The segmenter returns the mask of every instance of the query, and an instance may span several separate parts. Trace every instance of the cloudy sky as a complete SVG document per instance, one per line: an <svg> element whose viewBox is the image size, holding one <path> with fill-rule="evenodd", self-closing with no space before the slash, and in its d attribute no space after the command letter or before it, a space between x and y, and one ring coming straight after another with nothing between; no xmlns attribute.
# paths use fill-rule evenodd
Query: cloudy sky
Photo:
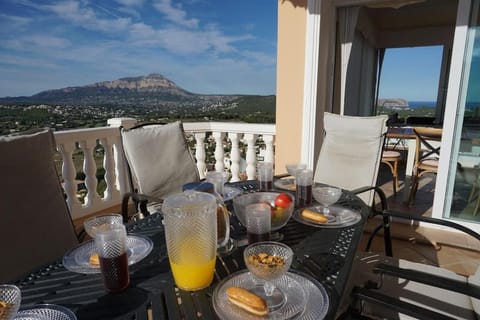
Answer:
<svg viewBox="0 0 480 320"><path fill-rule="evenodd" d="M47 89L54 89L153 73L160 73L185 89L196 93L243 94L275 94L276 60L277 0L101 0L0 0L0 97L8 96L31 95Z"/></svg>
<svg viewBox="0 0 480 320"><path fill-rule="evenodd" d="M275 95L276 77L277 0L26 0L0 0L0 97L10 96L31 95L47 89L55 89L154 73L162 74L186 90L198 93ZM417 48L387 49L383 67L380 91L380 98L403 98L409 101L436 101L442 54L441 46ZM470 100L480 101L480 72L471 74ZM477 31L472 68L477 69L480 62L480 32Z"/></svg>

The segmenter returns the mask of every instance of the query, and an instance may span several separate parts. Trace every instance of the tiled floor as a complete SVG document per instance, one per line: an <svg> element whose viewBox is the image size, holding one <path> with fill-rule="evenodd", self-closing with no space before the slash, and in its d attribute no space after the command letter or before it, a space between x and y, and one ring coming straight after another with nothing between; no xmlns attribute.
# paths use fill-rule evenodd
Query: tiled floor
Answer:
<svg viewBox="0 0 480 320"><path fill-rule="evenodd" d="M393 245L393 252L396 257L443 267L464 275L472 275L480 264L480 242L468 236L464 237L450 232L427 229L413 225L399 224L392 225ZM403 212L408 212L420 215L431 216L431 210L435 185L435 176L423 180L423 184L419 189L413 205L407 206L403 200L403 175L400 175L400 188L396 196L393 195L393 187L390 173L387 167L382 165L378 183L387 194L390 209ZM360 246L360 250L364 250L371 231L380 221L373 219L368 223L364 237ZM381 235L375 237L370 250L374 252L384 252L383 239ZM400 168L401 173L405 168Z"/></svg>

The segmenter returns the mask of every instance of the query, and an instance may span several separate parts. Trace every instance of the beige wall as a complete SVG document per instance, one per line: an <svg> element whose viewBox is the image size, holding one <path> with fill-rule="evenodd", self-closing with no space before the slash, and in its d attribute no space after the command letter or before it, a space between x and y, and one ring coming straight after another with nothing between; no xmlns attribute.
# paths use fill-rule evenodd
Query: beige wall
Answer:
<svg viewBox="0 0 480 320"><path fill-rule="evenodd" d="M307 12L307 0L278 0L278 28L277 51L276 118L276 138L275 161L276 165L275 172L277 174L286 172L285 163L299 162L301 157L301 134L303 111L304 70L305 58L305 36Z"/></svg>

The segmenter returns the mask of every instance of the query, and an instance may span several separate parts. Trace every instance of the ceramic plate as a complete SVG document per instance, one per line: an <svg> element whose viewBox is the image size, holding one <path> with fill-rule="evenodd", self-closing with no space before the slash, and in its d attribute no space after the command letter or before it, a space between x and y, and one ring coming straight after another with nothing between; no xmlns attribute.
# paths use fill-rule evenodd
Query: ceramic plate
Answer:
<svg viewBox="0 0 480 320"><path fill-rule="evenodd" d="M301 214L302 209L296 209L293 214L293 218L297 221L303 224L316 227L333 228L337 228L350 226L356 223L361 220L361 216L360 212L356 211L346 208L338 206L329 206L330 211L328 216L328 221L325 223L320 223L304 218ZM323 206L319 205L316 205L305 208L323 214Z"/></svg>
<svg viewBox="0 0 480 320"><path fill-rule="evenodd" d="M224 200L227 201L231 200L235 197L243 193L244 192L240 189L233 187L228 186L224 186Z"/></svg>
<svg viewBox="0 0 480 320"><path fill-rule="evenodd" d="M296 189L295 181L294 178L286 178L282 179L279 179L274 181L274 186L279 189L291 191L295 191Z"/></svg>
<svg viewBox="0 0 480 320"><path fill-rule="evenodd" d="M21 310L15 315L14 320L72 320L76 320L77 318L74 313L70 310L62 306L50 304L43 304L27 308Z"/></svg>
<svg viewBox="0 0 480 320"><path fill-rule="evenodd" d="M90 256L96 252L94 241L90 240L72 249L65 254L63 258L63 266L67 269L74 272L87 274L100 273L100 267L92 265L89 262ZM140 261L148 255L153 248L153 243L148 237L139 235L128 235L127 237L128 257L129 265L132 265Z"/></svg>
<svg viewBox="0 0 480 320"><path fill-rule="evenodd" d="M226 295L226 289L230 287L241 287L250 290L259 286L263 286L264 281L257 279L254 275L247 271L242 271L233 274L225 279L220 283L216 287L213 294L213 305L217 314L221 319L238 320L273 319L290 319L302 313L306 304L306 294L300 283L297 281L288 273L278 279L271 282L286 295L286 303L278 309L270 312L264 317L254 315L236 306L229 301Z"/></svg>

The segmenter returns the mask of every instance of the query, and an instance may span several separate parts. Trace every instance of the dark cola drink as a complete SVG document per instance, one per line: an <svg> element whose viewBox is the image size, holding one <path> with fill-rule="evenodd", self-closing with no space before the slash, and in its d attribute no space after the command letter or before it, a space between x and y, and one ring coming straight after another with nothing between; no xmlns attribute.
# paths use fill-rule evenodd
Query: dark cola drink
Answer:
<svg viewBox="0 0 480 320"><path fill-rule="evenodd" d="M126 252L119 256L112 258L107 258L99 257L99 260L105 287L109 292L119 292L123 290L128 287L129 283L129 279L128 258Z"/></svg>
<svg viewBox="0 0 480 320"><path fill-rule="evenodd" d="M248 232L247 233L248 244L252 244L258 242L266 241L270 241L270 232L260 234Z"/></svg>
<svg viewBox="0 0 480 320"><path fill-rule="evenodd" d="M273 181L259 181L259 190L262 191L269 191L273 190Z"/></svg>
<svg viewBox="0 0 480 320"><path fill-rule="evenodd" d="M296 186L295 205L298 209L299 208L311 205L312 203L312 185L298 185Z"/></svg>
<svg viewBox="0 0 480 320"><path fill-rule="evenodd" d="M313 176L313 172L308 169L302 169L296 171L295 177L296 183L296 187L295 206L298 208L304 207L310 205L312 202L312 194Z"/></svg>

